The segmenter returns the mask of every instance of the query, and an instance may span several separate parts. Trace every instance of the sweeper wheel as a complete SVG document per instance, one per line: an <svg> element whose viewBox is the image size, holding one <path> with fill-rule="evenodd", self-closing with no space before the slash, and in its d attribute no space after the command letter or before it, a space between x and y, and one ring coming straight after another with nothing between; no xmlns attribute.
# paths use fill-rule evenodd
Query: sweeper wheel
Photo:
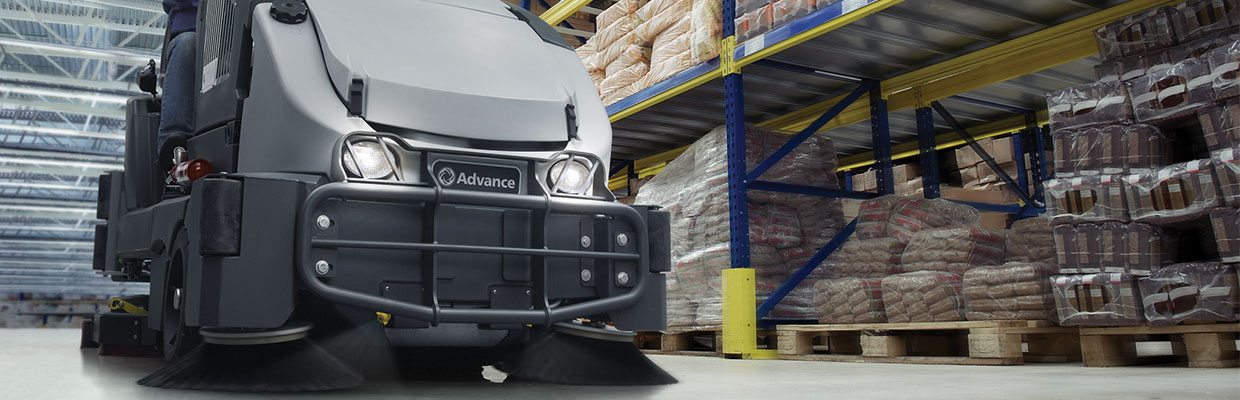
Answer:
<svg viewBox="0 0 1240 400"><path fill-rule="evenodd" d="M165 283L164 298L161 316L161 328L160 343L165 361L171 361L187 353L201 343L201 338L185 323L183 293L185 286L185 254L187 254L188 237L186 231L182 230L178 233L169 262Z"/></svg>

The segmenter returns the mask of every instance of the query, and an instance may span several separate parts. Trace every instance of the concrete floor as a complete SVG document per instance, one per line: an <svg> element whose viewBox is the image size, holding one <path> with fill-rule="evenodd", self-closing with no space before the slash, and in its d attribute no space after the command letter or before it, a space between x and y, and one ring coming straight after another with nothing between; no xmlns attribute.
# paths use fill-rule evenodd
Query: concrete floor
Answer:
<svg viewBox="0 0 1240 400"><path fill-rule="evenodd" d="M305 398L429 399L436 398L553 399L585 398L608 399L821 399L825 398L870 399L1024 399L1067 398L1097 400L1108 399L1240 399L1240 369L1215 370L1166 367L1083 368L1078 364L999 367L942 366L775 361L746 361L699 357L656 356L652 358L680 380L679 384L661 387L616 388L610 387L579 387L524 383L465 383L369 381L360 388L340 392L297 394L248 394L178 391L140 387L133 382L161 366L159 360L105 357L98 357L93 350L77 350L78 332L73 330L0 329L0 399L272 399ZM485 377L499 382L504 377L496 371L488 370Z"/></svg>

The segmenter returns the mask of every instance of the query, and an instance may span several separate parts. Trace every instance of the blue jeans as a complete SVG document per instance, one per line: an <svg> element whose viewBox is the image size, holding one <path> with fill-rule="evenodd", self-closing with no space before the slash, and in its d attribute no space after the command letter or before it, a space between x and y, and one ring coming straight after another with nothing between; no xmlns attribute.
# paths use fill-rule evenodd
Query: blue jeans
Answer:
<svg viewBox="0 0 1240 400"><path fill-rule="evenodd" d="M196 67L196 33L191 31L179 34L170 41L167 64L165 68L161 114L157 140L157 150L162 149L165 142L176 135L181 137L177 139L188 140L195 132L194 122L195 104L195 80L194 71Z"/></svg>

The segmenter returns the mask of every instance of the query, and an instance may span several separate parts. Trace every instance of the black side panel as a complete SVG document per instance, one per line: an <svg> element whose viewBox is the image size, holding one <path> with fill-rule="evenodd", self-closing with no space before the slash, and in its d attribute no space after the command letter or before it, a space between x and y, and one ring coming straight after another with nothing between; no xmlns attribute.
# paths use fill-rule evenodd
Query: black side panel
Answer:
<svg viewBox="0 0 1240 400"><path fill-rule="evenodd" d="M649 235L650 255L650 261L649 265L651 272L666 272L670 271L672 263L671 256L671 251L670 212L663 210L647 209L645 213L647 220L647 227Z"/></svg>
<svg viewBox="0 0 1240 400"><path fill-rule="evenodd" d="M215 172L226 172L231 173L236 172L236 158L238 147L236 134L239 130L239 123L235 121L206 132L202 132L188 141L189 158L194 159L204 159L211 164Z"/></svg>
<svg viewBox="0 0 1240 400"><path fill-rule="evenodd" d="M199 95L196 105L195 122L199 133L213 129L241 118L242 102L248 95L250 72L250 51L252 44L249 32L249 26L255 5L271 1L267 0L203 0L199 3L197 47L197 62L196 85Z"/></svg>
<svg viewBox="0 0 1240 400"><path fill-rule="evenodd" d="M93 260L92 265L95 270L103 271L107 266L107 247L108 225L106 224L100 224L95 226L95 231L93 255Z"/></svg>
<svg viewBox="0 0 1240 400"><path fill-rule="evenodd" d="M96 218L102 220L108 220L110 216L111 196L111 174L101 174L98 181L97 203Z"/></svg>
<svg viewBox="0 0 1240 400"><path fill-rule="evenodd" d="M161 178L163 174L158 170L156 160L157 151L156 144L159 121L159 101L149 97L131 98L126 107L126 139L124 167L126 172L124 176L125 200L125 209L132 210L153 205L158 201L162 186Z"/></svg>
<svg viewBox="0 0 1240 400"><path fill-rule="evenodd" d="M195 192L202 195L202 208L200 218L199 252L202 256L235 256L241 254L242 182L225 179L206 179L195 185Z"/></svg>

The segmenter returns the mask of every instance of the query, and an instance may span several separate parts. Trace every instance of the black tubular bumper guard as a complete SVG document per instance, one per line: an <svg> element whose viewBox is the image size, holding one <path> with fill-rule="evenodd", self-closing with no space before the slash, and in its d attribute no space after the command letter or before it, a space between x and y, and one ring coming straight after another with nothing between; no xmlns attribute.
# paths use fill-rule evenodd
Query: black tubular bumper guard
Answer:
<svg viewBox="0 0 1240 400"><path fill-rule="evenodd" d="M297 272L304 286L315 294L329 301L376 310L432 323L526 324L549 325L556 322L623 309L637 303L647 280L641 276L650 272L649 262L650 252L647 224L640 213L632 207L617 202L546 196L505 194L473 191L443 190L428 186L408 186L337 182L323 185L313 190L303 202L297 228ZM460 308L440 308L436 299L431 306L406 302L331 286L320 280L315 273L311 250L316 247L409 250L439 252L477 253L541 257L582 258L609 260L636 261L638 269L633 285L626 293L559 307L529 310ZM585 216L604 215L626 222L634 231L637 254L625 253L446 244L317 239L313 237L316 216L314 212L321 203L331 198L404 204L426 203L432 205L445 204L523 209L548 213ZM542 274L532 279L545 281L546 268L541 268ZM546 294L543 290L541 304L547 304ZM433 287L435 282L423 283Z"/></svg>

